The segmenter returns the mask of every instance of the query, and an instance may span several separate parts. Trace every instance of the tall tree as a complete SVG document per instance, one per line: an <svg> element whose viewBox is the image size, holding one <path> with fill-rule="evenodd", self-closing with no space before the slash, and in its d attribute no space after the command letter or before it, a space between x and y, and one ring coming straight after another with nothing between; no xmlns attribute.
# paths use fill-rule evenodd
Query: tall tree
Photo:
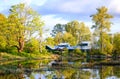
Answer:
<svg viewBox="0 0 120 79"><path fill-rule="evenodd" d="M63 38L62 38L64 43L65 42L66 42L70 44L71 45L75 45L76 44L76 40L74 36L71 36L73 35L67 32L63 34Z"/></svg>
<svg viewBox="0 0 120 79"><path fill-rule="evenodd" d="M77 20L73 20L75 21L72 21L66 24L65 28L66 32L70 33L71 34L76 38L77 38L77 32L80 27L79 22Z"/></svg>
<svg viewBox="0 0 120 79"><path fill-rule="evenodd" d="M42 34L40 33L42 29L43 22L41 21L40 16L38 13L28 6L27 6L24 4L16 4L18 5L13 5L10 10L10 16L11 20L10 22L12 21L15 26L16 30L15 28L14 31L16 34L16 39L17 39L16 41L18 42L16 46L18 48L18 52L21 52L23 50L25 41L30 40L32 36L36 33L40 34L38 35ZM13 20L16 19L16 21ZM17 32L19 33L16 33Z"/></svg>
<svg viewBox="0 0 120 79"><path fill-rule="evenodd" d="M52 46L56 45L55 44L54 38L50 37L49 36L46 40L46 44Z"/></svg>
<svg viewBox="0 0 120 79"><path fill-rule="evenodd" d="M94 28L96 29L94 30L99 32L100 39L101 41L100 45L101 43L100 47L102 54L104 50L105 49L103 49L105 45L103 43L104 38L103 37L103 33L110 31L111 24L110 19L114 17L106 12L109 10L107 8L103 6L104 7L98 8L97 9L97 13L92 15L93 16L91 16L94 23L95 23L92 28Z"/></svg>
<svg viewBox="0 0 120 79"><path fill-rule="evenodd" d="M73 34L72 35L76 40L77 42L75 43L80 43L82 41L89 41L91 38L91 34L90 30L83 22L79 23L78 21L74 20L74 21L67 23L65 27L66 32L71 33L69 34Z"/></svg>
<svg viewBox="0 0 120 79"><path fill-rule="evenodd" d="M119 55L120 53L120 33L116 33L113 38L113 48L114 54Z"/></svg>
<svg viewBox="0 0 120 79"><path fill-rule="evenodd" d="M80 24L80 28L78 30L78 40L79 38L78 42L80 43L82 41L91 41L91 32L89 28L90 27L87 27L82 21Z"/></svg>
<svg viewBox="0 0 120 79"><path fill-rule="evenodd" d="M58 32L54 38L55 43L58 44L62 42L63 42L63 35L60 31L59 34Z"/></svg>
<svg viewBox="0 0 120 79"><path fill-rule="evenodd" d="M5 35L6 30L5 29L7 21L7 19L5 15L1 14L0 15L0 48L5 48L7 43L6 44Z"/></svg>
<svg viewBox="0 0 120 79"><path fill-rule="evenodd" d="M56 24L53 29L51 34L54 38L55 37L57 33L63 33L65 30L65 25L60 24Z"/></svg>

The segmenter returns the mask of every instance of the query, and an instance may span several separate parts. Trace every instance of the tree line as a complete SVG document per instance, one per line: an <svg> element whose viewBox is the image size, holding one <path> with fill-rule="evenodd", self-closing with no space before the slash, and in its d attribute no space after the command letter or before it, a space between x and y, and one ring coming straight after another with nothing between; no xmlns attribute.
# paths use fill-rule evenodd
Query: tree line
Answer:
<svg viewBox="0 0 120 79"><path fill-rule="evenodd" d="M21 3L22 4L13 5L9 10L9 15L7 16L3 15L5 14L0 14L0 51L13 52L34 52L41 53L46 51L45 49L45 45L51 45L53 46L58 44L62 42L67 42L71 44L72 45L76 45L81 42L84 41L91 41L94 45L98 46L98 50L97 50L94 48L92 48L92 49L94 53L97 52L105 54L113 54L118 55L120 50L120 33L113 34L109 34L112 24L111 20L113 17L112 15L108 13L108 9L105 7L104 6L96 9L97 11L96 13L90 16L92 18L93 24L92 29L94 29L94 32L91 32L89 27L83 22L80 22L76 20L74 20L65 24L56 24L53 29L51 33L52 37L49 37L44 40L42 40L42 36L44 32L42 30L45 23L42 20L40 15L30 7L26 5Z"/></svg>

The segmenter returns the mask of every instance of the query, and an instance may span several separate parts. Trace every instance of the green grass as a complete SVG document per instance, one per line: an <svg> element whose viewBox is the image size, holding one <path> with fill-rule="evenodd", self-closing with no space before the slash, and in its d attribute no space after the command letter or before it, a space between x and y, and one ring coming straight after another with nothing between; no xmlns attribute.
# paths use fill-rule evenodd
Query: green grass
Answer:
<svg viewBox="0 0 120 79"><path fill-rule="evenodd" d="M22 59L25 58L20 56L9 54L4 52L0 52L0 60L13 59Z"/></svg>
<svg viewBox="0 0 120 79"><path fill-rule="evenodd" d="M20 59L44 59L42 58L47 59L51 59L55 58L55 55L50 53L35 53L37 54L33 53L28 53L24 52L18 53L12 53L0 52L0 60L7 60Z"/></svg>

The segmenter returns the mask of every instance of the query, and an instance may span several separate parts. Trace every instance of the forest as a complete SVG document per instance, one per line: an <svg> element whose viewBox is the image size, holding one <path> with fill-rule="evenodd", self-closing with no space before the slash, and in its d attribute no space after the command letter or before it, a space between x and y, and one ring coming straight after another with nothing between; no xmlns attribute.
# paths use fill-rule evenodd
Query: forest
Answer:
<svg viewBox="0 0 120 79"><path fill-rule="evenodd" d="M50 34L52 36L45 39L43 39L44 32L48 32L47 31L43 31L44 25L45 27L45 22L40 18L43 17L31 8L31 7L21 3L22 4L13 5L9 10L9 15L7 15L0 13L0 48L1 56L5 53L14 55L19 56L30 57L46 57L51 56L55 53L49 52L45 49L46 44L47 45L54 46L60 44L58 43L66 42L73 46L78 44L83 41L91 41L93 45L93 46L90 52L86 54L93 55L98 55L115 56L119 56L120 54L120 33L116 33L112 34L110 32L111 27L113 23L111 21L114 17L114 16L108 13L108 9L104 6L101 7L96 9L96 13L90 15L89 17L92 18L91 21L93 24L91 28L90 28L83 22L79 22L78 20L74 20L69 22L65 24L56 24ZM86 56L85 52L80 51L82 50L75 49L77 50L73 51L74 56ZM67 50L64 52L65 56L70 54L68 53ZM95 46L94 45L98 47L97 49L93 47ZM90 29L94 29L93 33Z"/></svg>

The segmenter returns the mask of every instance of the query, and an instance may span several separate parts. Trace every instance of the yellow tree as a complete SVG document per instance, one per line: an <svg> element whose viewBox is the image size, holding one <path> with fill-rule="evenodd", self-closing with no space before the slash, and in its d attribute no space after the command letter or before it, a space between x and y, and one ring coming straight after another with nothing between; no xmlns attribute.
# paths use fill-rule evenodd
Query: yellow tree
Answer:
<svg viewBox="0 0 120 79"><path fill-rule="evenodd" d="M66 32L70 33L71 35L72 33L72 37L73 35L76 39L78 35L77 34L78 30L80 27L79 22L76 20L69 22L65 25L65 28Z"/></svg>
<svg viewBox="0 0 120 79"><path fill-rule="evenodd" d="M63 38L63 34L60 32L58 32L54 38L56 44L58 44L64 41L61 39Z"/></svg>
<svg viewBox="0 0 120 79"><path fill-rule="evenodd" d="M17 45L14 46L17 47L19 53L20 52L23 50L25 41L29 41L35 33L39 33L37 34L41 36L42 31L43 21L41 21L41 18L39 14L31 8L30 7L25 5L26 4L16 4L18 5L13 5L10 10L9 22L11 25L11 21L13 26L14 24L15 30L14 29L15 34L13 35L16 35L16 40L14 41L18 42Z"/></svg>
<svg viewBox="0 0 120 79"><path fill-rule="evenodd" d="M80 43L82 41L87 41L85 40L89 41L91 38L91 34L90 30L83 22L79 23L79 22L75 20L73 21L72 21L66 24L65 28L66 32L71 33L69 34L73 34L71 35L76 39L76 43Z"/></svg>
<svg viewBox="0 0 120 79"><path fill-rule="evenodd" d="M87 27L82 21L80 24L80 28L78 28L78 34L79 38L78 36L79 42L84 41L91 41L91 32L89 28L90 27Z"/></svg>
<svg viewBox="0 0 120 79"><path fill-rule="evenodd" d="M92 15L93 16L91 16L94 23L95 23L92 28L94 28L96 29L94 30L99 32L98 35L100 38L100 47L102 54L104 50L103 48L105 47L105 46L103 42L104 38L103 37L103 33L106 33L110 31L111 24L110 19L114 17L106 12L109 10L107 8L103 6L104 7L98 8L97 9L97 13Z"/></svg>
<svg viewBox="0 0 120 79"><path fill-rule="evenodd" d="M0 15L0 47L1 49L6 47L7 44L5 38L5 34L6 30L5 29L7 21L7 19L5 15L1 14Z"/></svg>
<svg viewBox="0 0 120 79"><path fill-rule="evenodd" d="M76 40L75 37L71 36L73 35L67 32L65 34L64 32L63 38L63 42L66 42L70 44L71 45L75 45L76 44Z"/></svg>
<svg viewBox="0 0 120 79"><path fill-rule="evenodd" d="M113 38L113 47L114 53L118 54L119 56L120 52L120 33L116 33Z"/></svg>

